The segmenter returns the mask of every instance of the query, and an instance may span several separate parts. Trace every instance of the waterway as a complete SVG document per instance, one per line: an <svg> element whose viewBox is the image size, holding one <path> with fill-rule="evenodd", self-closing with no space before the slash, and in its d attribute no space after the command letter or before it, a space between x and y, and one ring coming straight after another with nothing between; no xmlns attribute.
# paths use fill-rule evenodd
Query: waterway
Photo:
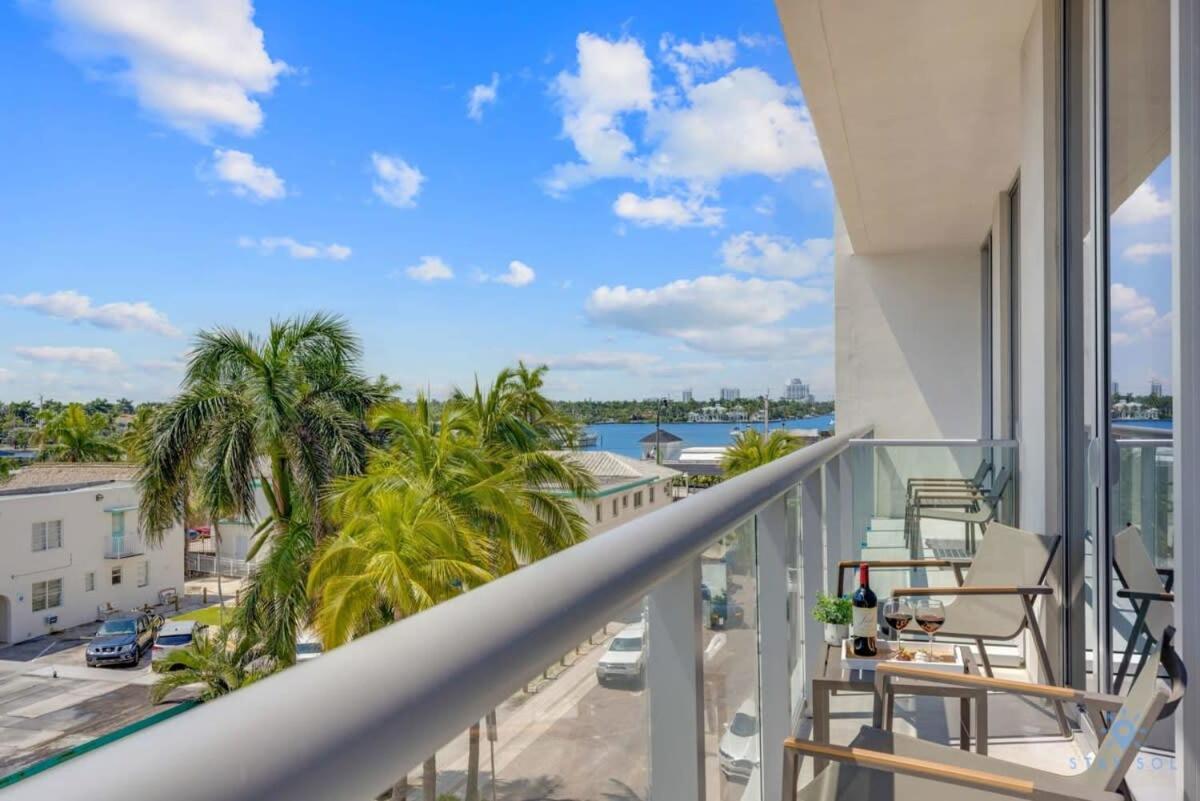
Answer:
<svg viewBox="0 0 1200 801"><path fill-rule="evenodd" d="M652 423L608 423L588 425L586 430L596 435L598 441L593 449L609 451L639 459L642 454L642 446L638 440L654 432L656 426ZM733 433L735 429L753 428L762 431L762 423L663 423L662 429L682 438L684 447L701 446L720 446L732 444ZM770 429L784 428L827 431L832 429L834 424L834 414L808 418L770 421Z"/></svg>

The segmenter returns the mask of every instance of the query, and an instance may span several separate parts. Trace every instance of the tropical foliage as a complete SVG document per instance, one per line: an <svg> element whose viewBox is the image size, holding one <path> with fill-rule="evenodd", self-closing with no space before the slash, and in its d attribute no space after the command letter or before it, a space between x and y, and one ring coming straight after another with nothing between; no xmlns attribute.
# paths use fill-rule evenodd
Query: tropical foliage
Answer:
<svg viewBox="0 0 1200 801"><path fill-rule="evenodd" d="M782 429L773 430L766 438L756 429L746 429L740 435L734 445L727 450L722 460L722 469L727 477L739 475L787 455L800 447L799 441Z"/></svg>
<svg viewBox="0 0 1200 801"><path fill-rule="evenodd" d="M57 413L45 413L42 426L34 436L32 443L40 447L39 459L46 461L73 462L94 462L113 461L122 458L123 450L104 434L108 422L106 417L99 413L89 414L81 404L74 403Z"/></svg>
<svg viewBox="0 0 1200 801"><path fill-rule="evenodd" d="M151 688L150 695L152 703L159 703L176 689L197 684L201 688L198 697L202 700L210 700L250 684L270 673L252 639L239 636L228 624L211 633L197 635L189 645L169 652L161 662L156 663L156 669L164 672Z"/></svg>

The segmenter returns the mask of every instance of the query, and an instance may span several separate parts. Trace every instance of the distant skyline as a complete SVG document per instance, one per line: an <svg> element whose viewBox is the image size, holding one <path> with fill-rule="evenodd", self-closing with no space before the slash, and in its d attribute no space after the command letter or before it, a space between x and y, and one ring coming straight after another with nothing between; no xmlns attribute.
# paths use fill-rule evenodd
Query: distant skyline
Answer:
<svg viewBox="0 0 1200 801"><path fill-rule="evenodd" d="M8 123L0 132L0 224L6 280L0 290L0 398L167 398L175 391L190 338L200 329L224 326L263 332L269 319L322 309L344 315L363 339L366 371L439 395L523 358L552 366L549 393L558 398L632 398L735 385L755 394L802 375L823 398L832 395L832 199L815 136L770 1L651 7L631 2L583 6L548 4L536 14L515 14L509 4L436 5L365 3L347 9L272 1L58 0L0 7L0 63Z"/></svg>

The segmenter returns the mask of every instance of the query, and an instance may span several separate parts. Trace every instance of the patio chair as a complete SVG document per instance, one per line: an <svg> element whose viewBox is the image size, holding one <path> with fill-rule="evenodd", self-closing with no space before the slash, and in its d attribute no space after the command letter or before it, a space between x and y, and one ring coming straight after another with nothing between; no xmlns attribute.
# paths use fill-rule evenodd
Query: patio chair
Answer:
<svg viewBox="0 0 1200 801"><path fill-rule="evenodd" d="M1059 536L1045 536L992 522L973 559L924 559L865 561L868 566L891 568L949 567L954 570L958 586L895 588L892 596L945 597L945 621L938 635L974 639L985 671L988 677L994 676L985 643L1009 642L1028 630L1051 683L1057 683L1034 608L1036 597L1053 595L1052 589L1044 583L1060 541ZM1054 705L1062 736L1070 736L1070 728L1061 702ZM862 563L846 560L838 565L838 594L843 594L845 570Z"/></svg>
<svg viewBox="0 0 1200 801"><path fill-rule="evenodd" d="M1001 499L1011 480L1011 469L1005 466L997 474L990 490L977 499L964 498L962 494L946 493L940 495L923 493L919 494L920 503L916 511L916 518L919 532L919 521L924 518L952 521L964 523L965 549L968 553L975 553L977 545L976 527L982 535L985 526L995 520ZM955 503L966 508L944 508L955 505ZM944 506L936 505L939 500L943 502Z"/></svg>
<svg viewBox="0 0 1200 801"><path fill-rule="evenodd" d="M984 457L973 475L968 478L936 477L920 478L910 478L907 483L905 524L906 538L911 534L913 524L916 518L915 512L920 494L932 495L950 493L961 493L968 497L983 496L983 482L992 469L992 463Z"/></svg>
<svg viewBox="0 0 1200 801"><path fill-rule="evenodd" d="M1114 692L1119 693L1130 668L1133 654L1140 639L1144 636L1145 640L1140 660L1134 675L1135 681L1155 641L1152 632L1164 631L1173 621L1173 588L1174 570L1167 568L1156 568L1144 543L1140 529L1132 524L1114 536L1114 565L1118 578L1123 586L1117 593L1118 597L1130 600L1136 616L1127 638L1127 644L1114 681Z"/></svg>
<svg viewBox="0 0 1200 801"><path fill-rule="evenodd" d="M1057 687L885 664L876 671L877 688L881 690L892 677L974 687L1081 705L1102 734L1099 749L1085 771L1075 775L1059 774L1008 761L865 726L848 747L788 738L784 743L783 801L936 801L952 797L956 801L987 801L1016 798L1032 801L1121 801L1125 775L1145 742L1153 723L1171 716L1186 690L1187 672L1172 646L1173 628L1164 630L1159 651L1148 660L1154 669L1143 672L1126 698ZM828 760L832 762L801 790L796 789L800 760L805 756ZM1166 686L1157 678L1160 665L1167 674Z"/></svg>

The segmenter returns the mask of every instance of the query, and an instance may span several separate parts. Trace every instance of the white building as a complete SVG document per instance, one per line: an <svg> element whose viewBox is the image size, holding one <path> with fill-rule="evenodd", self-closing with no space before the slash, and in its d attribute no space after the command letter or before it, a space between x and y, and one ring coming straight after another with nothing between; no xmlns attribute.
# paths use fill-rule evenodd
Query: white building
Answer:
<svg viewBox="0 0 1200 801"><path fill-rule="evenodd" d="M785 399L789 401L806 402L811 402L814 398L808 385L798 378L792 378L785 388Z"/></svg>
<svg viewBox="0 0 1200 801"><path fill-rule="evenodd" d="M143 538L138 519L138 494L134 480L136 467L128 464L37 464L21 469L0 486L0 638L0 642L18 642L101 618L107 613L161 602L164 591L183 592L183 530L178 526L165 533L161 545L152 548Z"/></svg>
<svg viewBox="0 0 1200 801"><path fill-rule="evenodd" d="M1162 382L1156 379L1152 379L1150 385L1150 397L1160 397L1164 395Z"/></svg>
<svg viewBox="0 0 1200 801"><path fill-rule="evenodd" d="M678 471L649 461L634 459L606 451L554 451L555 455L565 458L581 466L596 478L597 488L593 496L583 500L575 499L576 508L589 524L589 535L595 535L671 503L671 479L682 474Z"/></svg>
<svg viewBox="0 0 1200 801"><path fill-rule="evenodd" d="M682 402L687 403L693 402L694 396L693 391L691 388L682 390L681 394L681 398Z"/></svg>
<svg viewBox="0 0 1200 801"><path fill-rule="evenodd" d="M739 400L741 396L740 393L740 388L724 387L720 389L720 400L724 402Z"/></svg>

